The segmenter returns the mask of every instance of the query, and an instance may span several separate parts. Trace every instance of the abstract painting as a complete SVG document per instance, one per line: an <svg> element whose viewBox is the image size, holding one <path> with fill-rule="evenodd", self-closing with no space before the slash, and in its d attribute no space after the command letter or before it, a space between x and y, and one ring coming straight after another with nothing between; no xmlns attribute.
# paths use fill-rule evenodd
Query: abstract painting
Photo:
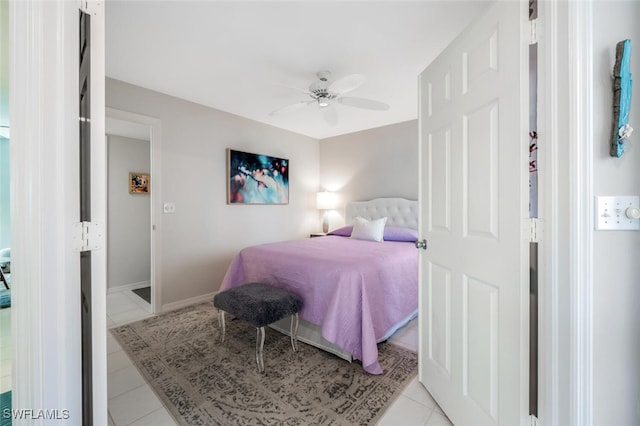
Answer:
<svg viewBox="0 0 640 426"><path fill-rule="evenodd" d="M227 204L289 204L289 160L270 156L227 149L227 169L228 173L227 190Z"/></svg>

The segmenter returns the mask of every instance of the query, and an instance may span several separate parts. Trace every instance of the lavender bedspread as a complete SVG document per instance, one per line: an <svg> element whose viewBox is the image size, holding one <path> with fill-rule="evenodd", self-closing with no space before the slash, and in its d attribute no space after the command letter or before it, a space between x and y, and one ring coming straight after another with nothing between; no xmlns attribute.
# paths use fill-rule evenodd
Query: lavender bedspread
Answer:
<svg viewBox="0 0 640 426"><path fill-rule="evenodd" d="M382 369L378 362L377 340L381 338L398 322L416 310L418 303L418 253L413 243L388 241L382 242L362 241L339 236L326 236L318 238L272 243L245 248L235 258L229 268L222 283L223 290L249 282L262 282L295 292L304 299L305 305L300 315L304 319L320 326L324 338L351 353L354 359L360 359L366 372L381 375Z"/></svg>

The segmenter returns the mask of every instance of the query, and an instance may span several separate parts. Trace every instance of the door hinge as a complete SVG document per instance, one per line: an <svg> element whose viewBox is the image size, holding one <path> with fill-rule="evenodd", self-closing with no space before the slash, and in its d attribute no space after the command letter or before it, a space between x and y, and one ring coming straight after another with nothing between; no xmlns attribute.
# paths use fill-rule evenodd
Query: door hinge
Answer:
<svg viewBox="0 0 640 426"><path fill-rule="evenodd" d="M543 229L543 223L541 219L537 218L529 218L529 242L538 243L542 241Z"/></svg>
<svg viewBox="0 0 640 426"><path fill-rule="evenodd" d="M81 0L80 3L80 10L85 13L94 15L98 13L97 12L102 6L102 1L98 0Z"/></svg>
<svg viewBox="0 0 640 426"><path fill-rule="evenodd" d="M542 426L542 422L534 415L529 415L530 425L531 426Z"/></svg>
<svg viewBox="0 0 640 426"><path fill-rule="evenodd" d="M537 19L535 19L529 21L529 44L532 45L537 43L538 42L537 37Z"/></svg>
<svg viewBox="0 0 640 426"><path fill-rule="evenodd" d="M93 222L81 222L75 224L74 233L74 245L76 250L82 252L95 250L103 248L104 244L104 228L102 224Z"/></svg>

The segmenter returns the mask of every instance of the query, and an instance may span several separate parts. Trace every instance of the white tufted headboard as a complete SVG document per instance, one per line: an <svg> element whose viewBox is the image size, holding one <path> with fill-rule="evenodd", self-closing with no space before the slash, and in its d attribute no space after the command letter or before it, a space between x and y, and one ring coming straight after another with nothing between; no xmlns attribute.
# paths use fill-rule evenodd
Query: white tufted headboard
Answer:
<svg viewBox="0 0 640 426"><path fill-rule="evenodd" d="M377 219L385 216L388 218L386 224L390 226L401 226L418 230L418 201L401 198L378 198L367 201L355 201L347 203L345 211L345 219L347 224L352 224L355 217L359 216L369 220Z"/></svg>

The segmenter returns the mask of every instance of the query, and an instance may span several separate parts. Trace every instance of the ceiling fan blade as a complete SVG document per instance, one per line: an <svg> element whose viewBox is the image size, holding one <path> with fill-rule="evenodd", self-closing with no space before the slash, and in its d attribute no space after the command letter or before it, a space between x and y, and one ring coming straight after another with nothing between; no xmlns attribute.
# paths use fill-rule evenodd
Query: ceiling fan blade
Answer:
<svg viewBox="0 0 640 426"><path fill-rule="evenodd" d="M308 95L311 95L311 92L310 92L306 89L299 88L297 87L284 84L280 83L272 83L273 85L290 89L298 91Z"/></svg>
<svg viewBox="0 0 640 426"><path fill-rule="evenodd" d="M338 94L345 94L361 86L365 81L365 76L358 74L352 74L337 80L330 84L327 90Z"/></svg>
<svg viewBox="0 0 640 426"><path fill-rule="evenodd" d="M338 117L337 112L335 108L331 106L330 106L323 108L323 113L325 121L330 125L333 126L337 125L338 121Z"/></svg>
<svg viewBox="0 0 640 426"><path fill-rule="evenodd" d="M389 109L390 107L388 104L381 102L369 99L353 97L342 97L337 99L338 102L344 105L359 108L373 110L384 111Z"/></svg>
<svg viewBox="0 0 640 426"><path fill-rule="evenodd" d="M315 102L315 100L311 100L309 101L302 101L292 104L285 106L270 112L269 115L272 116L278 115L282 113L285 113L297 110L309 105L310 104Z"/></svg>

